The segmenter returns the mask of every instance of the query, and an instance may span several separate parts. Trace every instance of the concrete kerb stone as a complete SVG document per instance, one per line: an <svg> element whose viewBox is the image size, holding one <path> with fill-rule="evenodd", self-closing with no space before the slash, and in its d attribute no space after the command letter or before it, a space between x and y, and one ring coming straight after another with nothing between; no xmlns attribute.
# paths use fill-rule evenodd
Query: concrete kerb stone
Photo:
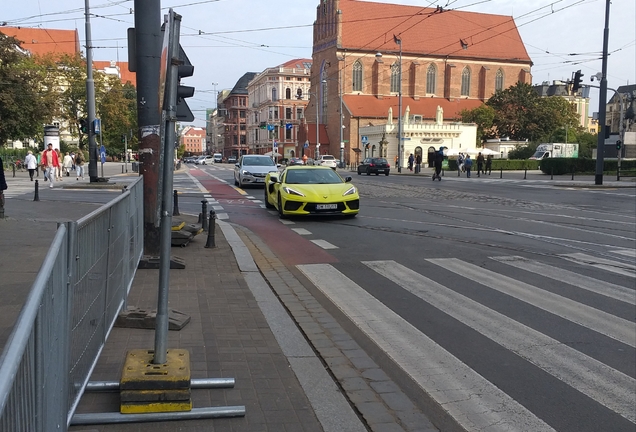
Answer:
<svg viewBox="0 0 636 432"><path fill-rule="evenodd" d="M434 430L429 420L410 402L411 409L401 412L394 411L389 405L392 401L384 400L384 396L393 398L397 395L409 399L395 384L398 393L377 393L372 386L376 381L385 383L388 377L366 353L357 344L307 290L297 279L292 286L279 286L284 281L295 280L295 277L288 278L288 271L260 240L246 229L239 227L239 236L243 239L254 256L266 256L267 260L255 259L264 275L271 275L273 267L286 274L272 277L277 281L276 285L268 278L271 288L275 291L283 290L286 294L291 290L296 296L277 296L284 304L313 347L320 355L323 360L323 366L329 369L331 373L340 384L343 391L372 431L384 430L388 418L397 429L392 430L405 430L410 431L423 430L430 431ZM359 400L360 394L373 395L372 399ZM309 300L312 309L307 308L303 300ZM370 406L382 413L368 411ZM403 428L398 425L409 424L408 428ZM304 310L297 307L299 303L304 306ZM364 371L369 371L368 376L364 376ZM330 338L333 333L337 338ZM419 420L412 422L414 417ZM343 347L338 348L334 343ZM352 360L357 364L357 368Z"/></svg>

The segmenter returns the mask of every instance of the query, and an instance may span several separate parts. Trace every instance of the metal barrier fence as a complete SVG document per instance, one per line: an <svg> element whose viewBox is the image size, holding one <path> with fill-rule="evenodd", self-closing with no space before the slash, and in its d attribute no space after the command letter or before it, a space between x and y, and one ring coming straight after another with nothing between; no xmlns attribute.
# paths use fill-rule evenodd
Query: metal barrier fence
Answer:
<svg viewBox="0 0 636 432"><path fill-rule="evenodd" d="M33 432L66 431L114 322L128 295L143 249L143 184L141 176L117 198L78 221L60 225L10 337L0 360L0 432Z"/></svg>

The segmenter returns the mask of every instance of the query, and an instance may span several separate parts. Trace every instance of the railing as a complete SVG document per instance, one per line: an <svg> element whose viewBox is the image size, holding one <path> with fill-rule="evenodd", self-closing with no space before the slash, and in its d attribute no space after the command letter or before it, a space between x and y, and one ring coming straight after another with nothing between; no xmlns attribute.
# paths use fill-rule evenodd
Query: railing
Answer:
<svg viewBox="0 0 636 432"><path fill-rule="evenodd" d="M143 248L143 184L141 176L119 197L78 221L60 225L0 360L0 431L15 432L33 432L66 431L114 322L128 295Z"/></svg>

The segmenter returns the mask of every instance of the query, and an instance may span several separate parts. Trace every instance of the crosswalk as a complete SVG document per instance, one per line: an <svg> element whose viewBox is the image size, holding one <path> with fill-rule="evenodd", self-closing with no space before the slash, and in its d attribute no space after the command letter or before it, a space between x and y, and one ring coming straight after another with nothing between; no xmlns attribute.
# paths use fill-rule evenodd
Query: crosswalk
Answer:
<svg viewBox="0 0 636 432"><path fill-rule="evenodd" d="M415 271L394 260L362 261L349 278L347 268L329 264L297 265L298 269L409 377L465 430L512 431L593 430L634 430L636 422L636 373L633 369L636 343L636 324L632 313L636 304L636 276L633 250L621 249L610 252L620 258L619 265L599 264L599 259L577 256L564 256L545 262L514 256L492 256L493 271L456 258L425 258ZM470 367L483 364L482 354L470 349L464 352L443 341L433 313L422 325L416 314L414 318L393 307L388 292L398 290L409 294L394 294L394 297L412 296L411 309L415 309L414 302L421 302L421 311L432 307L445 318L437 321L453 320L467 334L476 334L508 352L554 388L557 381L569 387L575 400L569 402L566 395L545 391L529 396L517 388L525 381L520 375L518 383L494 379L490 367ZM577 425L566 428L544 407L562 404L575 412L562 415L597 416L598 424ZM582 347L600 339L606 341L604 346L613 348L617 356L608 361L606 355ZM597 271L594 278L561 268L559 261L590 267ZM598 296L616 306L616 315L588 300ZM368 290L356 281L379 280L375 290ZM579 341L568 341L566 326L581 335ZM545 322L560 322L564 323L563 336L559 327L546 329ZM578 397L586 403L577 406ZM485 359L494 354L483 353Z"/></svg>

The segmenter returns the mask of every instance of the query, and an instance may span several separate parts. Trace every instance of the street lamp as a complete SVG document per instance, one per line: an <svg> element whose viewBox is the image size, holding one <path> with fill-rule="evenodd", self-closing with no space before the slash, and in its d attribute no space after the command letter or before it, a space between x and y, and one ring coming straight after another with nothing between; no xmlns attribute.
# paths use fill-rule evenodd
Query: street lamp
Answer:
<svg viewBox="0 0 636 432"><path fill-rule="evenodd" d="M343 118L343 111L342 113L343 105L343 101L342 82L341 80L327 79L323 79L322 82L326 84L328 80L331 81L337 81L339 86L338 93L339 91L339 101L340 105L339 112L340 119L339 124L339 131L340 153L340 167L344 166L344 142L343 135L344 131Z"/></svg>
<svg viewBox="0 0 636 432"><path fill-rule="evenodd" d="M318 97L317 93L311 92L307 92L307 94L315 96L316 100L315 104L316 114L316 147L318 153L320 145L319 142L319 123L318 102ZM301 101L303 94L302 89L298 89L297 94L297 99Z"/></svg>
<svg viewBox="0 0 636 432"><path fill-rule="evenodd" d="M402 120L402 43L401 38L394 35L394 42L399 45L399 52L398 75L399 82L398 91L398 160L397 167L398 173L401 173L401 168L403 157L403 146L402 127L403 129Z"/></svg>

